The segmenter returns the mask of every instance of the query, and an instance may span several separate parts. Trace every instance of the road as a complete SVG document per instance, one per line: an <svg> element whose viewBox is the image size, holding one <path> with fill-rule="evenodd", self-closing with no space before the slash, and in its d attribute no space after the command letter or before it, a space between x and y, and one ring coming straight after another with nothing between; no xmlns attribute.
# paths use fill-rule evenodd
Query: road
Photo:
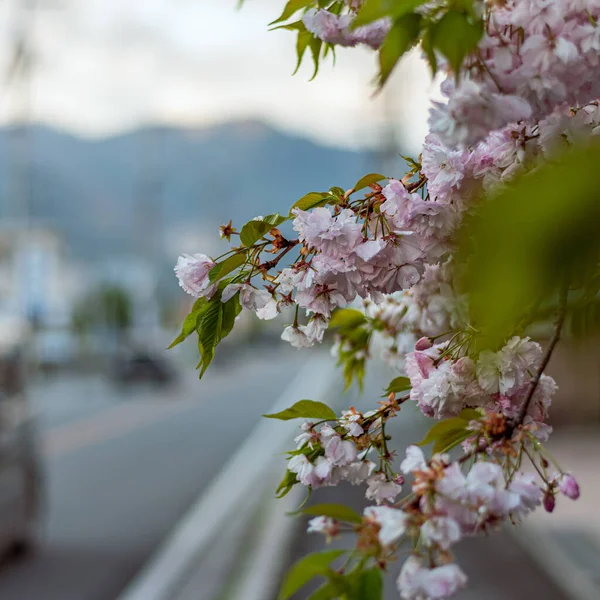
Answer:
<svg viewBox="0 0 600 600"><path fill-rule="evenodd" d="M187 371L176 389L163 391L139 388L134 391L118 391L100 377L70 377L51 380L35 387L33 394L33 405L40 418L48 484L48 504L44 538L36 554L7 564L0 571L0 599L5 600L114 600L255 425L261 413L269 408L306 356L279 347L276 352L263 350L238 357L237 362L210 371L201 383L192 371Z"/></svg>

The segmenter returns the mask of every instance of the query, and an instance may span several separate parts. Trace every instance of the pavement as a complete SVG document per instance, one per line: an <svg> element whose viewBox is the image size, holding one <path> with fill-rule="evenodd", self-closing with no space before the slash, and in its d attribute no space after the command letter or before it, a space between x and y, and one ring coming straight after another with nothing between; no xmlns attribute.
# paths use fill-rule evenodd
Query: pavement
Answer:
<svg viewBox="0 0 600 600"><path fill-rule="evenodd" d="M292 349L278 348L276 352L268 350L236 354L226 365L212 369L200 383L192 369L186 369L177 388L160 390L149 388L116 389L102 377L60 377L39 382L31 391L33 407L39 419L44 452L47 481L47 512L42 541L37 552L19 561L6 564L0 570L0 599L5 600L115 600L251 431L306 358Z"/></svg>
<svg viewBox="0 0 600 600"><path fill-rule="evenodd" d="M581 491L581 497L575 502L559 495L554 512L550 516L543 511L536 511L527 521L518 538L522 545L537 561L547 574L564 592L570 600L591 600L600 599L600 518L598 508L600 504L600 428L597 422L586 426L561 428L553 434L547 446L552 455L564 470L572 472L578 480Z"/></svg>

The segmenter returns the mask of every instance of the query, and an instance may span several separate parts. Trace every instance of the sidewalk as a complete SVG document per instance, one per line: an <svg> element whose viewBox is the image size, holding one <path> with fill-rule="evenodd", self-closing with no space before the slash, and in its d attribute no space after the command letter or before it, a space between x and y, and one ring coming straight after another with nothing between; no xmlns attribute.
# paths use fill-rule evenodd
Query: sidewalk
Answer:
<svg viewBox="0 0 600 600"><path fill-rule="evenodd" d="M548 449L563 468L573 472L580 484L581 496L576 502L559 496L553 514L549 515L542 510L536 511L527 521L519 537L521 543L564 591L570 600L594 600L600 597L600 425L587 427L571 428L558 431L552 435L548 444Z"/></svg>

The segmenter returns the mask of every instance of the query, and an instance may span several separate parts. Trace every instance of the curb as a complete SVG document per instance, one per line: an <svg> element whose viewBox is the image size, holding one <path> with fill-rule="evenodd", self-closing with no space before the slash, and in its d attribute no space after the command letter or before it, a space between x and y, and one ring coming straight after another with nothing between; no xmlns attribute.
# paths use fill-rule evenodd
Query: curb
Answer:
<svg viewBox="0 0 600 600"><path fill-rule="evenodd" d="M243 507L248 496L255 487L255 482L270 478L268 475L277 459L283 464L283 458L275 455L288 448L298 425L293 421L274 421L262 419L216 477L175 527L166 540L118 598L118 600L174 600L178 591L197 565L197 560L201 553L209 548L212 541L223 528L231 514ZM334 364L328 356L317 355L306 362L272 407L269 412L279 412L303 397L322 399L332 387L336 373ZM265 538L264 543L259 543L262 555L273 552ZM278 509L272 514L281 525L282 510ZM257 551L254 563L258 562L261 554ZM266 530L267 537L272 527L268 526ZM245 592L244 600L251 598ZM276 552L283 554L279 547ZM275 566L276 561L268 561Z"/></svg>

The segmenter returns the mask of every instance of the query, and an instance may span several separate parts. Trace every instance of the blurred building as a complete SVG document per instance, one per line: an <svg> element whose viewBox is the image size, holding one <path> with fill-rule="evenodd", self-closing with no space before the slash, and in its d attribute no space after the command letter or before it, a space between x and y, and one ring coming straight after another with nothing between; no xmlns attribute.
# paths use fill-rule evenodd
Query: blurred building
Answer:
<svg viewBox="0 0 600 600"><path fill-rule="evenodd" d="M62 237L53 229L42 227L24 227L19 225L3 223L0 227L0 313L28 320L35 328L52 328L69 326L73 304L81 289L81 282L76 269L66 258L65 247Z"/></svg>

